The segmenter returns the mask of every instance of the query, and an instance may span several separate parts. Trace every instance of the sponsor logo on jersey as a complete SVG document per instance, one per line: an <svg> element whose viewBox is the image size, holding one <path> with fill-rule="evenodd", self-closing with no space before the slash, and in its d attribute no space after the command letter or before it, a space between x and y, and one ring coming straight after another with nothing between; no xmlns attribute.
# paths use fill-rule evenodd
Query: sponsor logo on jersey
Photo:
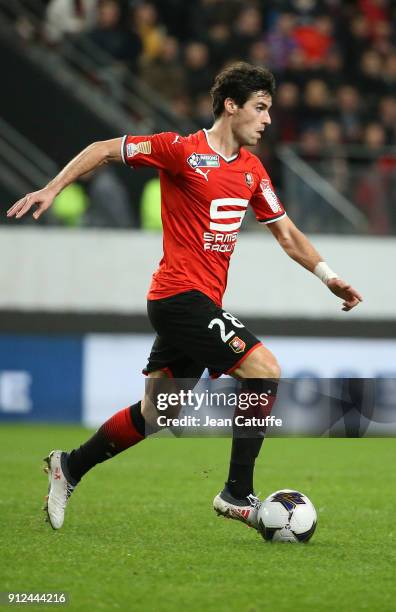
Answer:
<svg viewBox="0 0 396 612"><path fill-rule="evenodd" d="M139 153L147 155L151 154L151 141L142 141L144 142L135 143L131 143L127 144L126 150L127 156L128 158L133 157Z"/></svg>
<svg viewBox="0 0 396 612"><path fill-rule="evenodd" d="M254 180L252 174L248 172L245 173L245 178L247 186L250 188L252 187Z"/></svg>
<svg viewBox="0 0 396 612"><path fill-rule="evenodd" d="M282 210L280 203L276 195L272 189L269 180L265 179L261 179L260 186L261 190L264 197L271 209L274 213L281 212Z"/></svg>
<svg viewBox="0 0 396 612"><path fill-rule="evenodd" d="M194 152L186 159L191 168L195 169L198 168L203 168L203 167L207 168L220 167L219 155L207 154L199 154Z"/></svg>
<svg viewBox="0 0 396 612"><path fill-rule="evenodd" d="M243 340L236 336L234 336L229 343L229 345L235 353L240 353L244 352L246 347L246 343Z"/></svg>
<svg viewBox="0 0 396 612"><path fill-rule="evenodd" d="M234 249L237 240L238 232L228 233L220 233L204 232L203 236L204 244L204 251L214 251L221 252L232 253Z"/></svg>

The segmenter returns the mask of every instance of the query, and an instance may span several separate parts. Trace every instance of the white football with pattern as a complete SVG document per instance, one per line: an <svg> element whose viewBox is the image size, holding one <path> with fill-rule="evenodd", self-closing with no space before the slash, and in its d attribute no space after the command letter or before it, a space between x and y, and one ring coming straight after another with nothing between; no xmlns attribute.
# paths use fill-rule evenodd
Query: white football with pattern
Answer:
<svg viewBox="0 0 396 612"><path fill-rule="evenodd" d="M283 489L273 493L262 502L258 515L258 521L259 531L265 540L275 542L300 542L304 543L310 540L316 528L317 520L317 514L314 506L308 497L302 493L291 489Z"/></svg>

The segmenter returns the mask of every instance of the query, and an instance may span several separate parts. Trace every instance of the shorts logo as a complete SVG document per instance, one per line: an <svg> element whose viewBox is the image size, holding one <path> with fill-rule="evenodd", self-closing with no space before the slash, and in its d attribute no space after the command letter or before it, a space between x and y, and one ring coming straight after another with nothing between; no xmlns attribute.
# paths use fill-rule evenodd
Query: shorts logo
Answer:
<svg viewBox="0 0 396 612"><path fill-rule="evenodd" d="M245 172L245 177L246 183L249 188L251 188L253 184L253 178L252 174L247 172L246 174Z"/></svg>
<svg viewBox="0 0 396 612"><path fill-rule="evenodd" d="M127 144L126 150L127 156L128 158L133 157L139 153L148 155L151 154L151 141L143 141L143 142Z"/></svg>
<svg viewBox="0 0 396 612"><path fill-rule="evenodd" d="M240 353L244 352L246 348L246 344L243 340L236 336L235 336L230 340L229 345L235 353Z"/></svg>
<svg viewBox="0 0 396 612"><path fill-rule="evenodd" d="M198 154L194 152L187 159L188 164L195 170L197 168L207 168L220 167L219 155L205 154Z"/></svg>
<svg viewBox="0 0 396 612"><path fill-rule="evenodd" d="M272 189L269 180L265 179L261 179L260 186L261 190L264 197L271 209L274 213L281 212L282 208L276 195Z"/></svg>

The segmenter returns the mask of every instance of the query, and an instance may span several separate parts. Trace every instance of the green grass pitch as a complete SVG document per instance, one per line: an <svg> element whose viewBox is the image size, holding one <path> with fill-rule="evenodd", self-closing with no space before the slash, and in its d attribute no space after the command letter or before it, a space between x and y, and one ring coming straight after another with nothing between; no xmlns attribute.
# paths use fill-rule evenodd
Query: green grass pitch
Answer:
<svg viewBox="0 0 396 612"><path fill-rule="evenodd" d="M296 488L311 497L318 511L318 529L309 544L273 544L264 542L256 532L237 522L215 516L211 508L212 500L226 477L230 439L150 439L97 468L87 475L71 498L64 528L56 533L45 522L41 508L46 490L46 477L41 471L41 458L52 448L71 448L86 439L88 431L79 427L2 425L0 432L1 532L0 591L67 591L70 596L70 610L194 611L316 611L395 610L396 581L395 526L396 490L396 441L392 439L267 439L256 469L256 486L262 497L280 488Z"/></svg>

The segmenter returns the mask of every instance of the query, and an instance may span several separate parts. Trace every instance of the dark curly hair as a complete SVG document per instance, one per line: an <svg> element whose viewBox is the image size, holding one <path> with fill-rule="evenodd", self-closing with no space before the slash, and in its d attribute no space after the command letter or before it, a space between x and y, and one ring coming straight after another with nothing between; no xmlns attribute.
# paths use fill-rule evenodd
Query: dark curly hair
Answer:
<svg viewBox="0 0 396 612"><path fill-rule="evenodd" d="M216 120L224 113L224 102L226 98L231 98L241 108L252 94L258 91L264 91L273 97L275 90L275 79L273 75L269 70L243 62L239 62L224 69L216 76L214 84L210 92L212 99L213 113Z"/></svg>

